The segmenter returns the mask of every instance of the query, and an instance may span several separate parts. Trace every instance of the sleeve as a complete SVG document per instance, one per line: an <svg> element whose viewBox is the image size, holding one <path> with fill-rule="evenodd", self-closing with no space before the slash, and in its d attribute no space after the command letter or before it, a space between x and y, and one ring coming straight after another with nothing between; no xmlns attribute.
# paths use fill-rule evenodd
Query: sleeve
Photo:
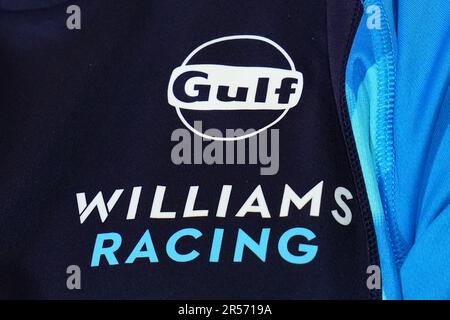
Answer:
<svg viewBox="0 0 450 320"><path fill-rule="evenodd" d="M450 299L450 293L450 98L449 91L450 69L450 7L448 1L440 0L424 2L419 0L398 1L396 26L397 32L397 64L396 93L394 117L394 141L396 162L397 184L395 199L397 225L404 240L406 250L400 258L400 274L403 296L407 299Z"/></svg>
<svg viewBox="0 0 450 320"><path fill-rule="evenodd" d="M383 296L388 299L450 299L450 229L450 103L449 90L450 68L450 43L447 38L450 33L450 7L446 0L438 0L425 3L419 0L365 0L364 12L347 65L346 78L346 92L352 124L363 171L377 235L383 281Z"/></svg>

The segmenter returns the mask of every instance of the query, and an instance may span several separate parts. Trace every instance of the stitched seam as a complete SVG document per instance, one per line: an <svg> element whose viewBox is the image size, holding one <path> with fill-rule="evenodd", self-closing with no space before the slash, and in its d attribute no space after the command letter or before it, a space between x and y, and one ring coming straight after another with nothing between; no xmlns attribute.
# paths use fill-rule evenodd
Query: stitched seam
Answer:
<svg viewBox="0 0 450 320"><path fill-rule="evenodd" d="M351 29L347 37L345 50L342 67L343 72L340 77L339 84L339 105L338 109L341 120L341 124L345 142L347 146L347 155L349 160L356 189L359 206L362 216L363 224L366 235L369 265L380 265L376 235L371 212L370 205L368 199L361 167L351 124L346 96L345 84L346 74L346 68L352 45L362 15L361 4L356 1L351 25ZM381 290L370 290L369 295L371 299L377 300L381 299Z"/></svg>
<svg viewBox="0 0 450 320"><path fill-rule="evenodd" d="M395 149L394 140L394 109L396 70L393 49L393 41L389 24L381 1L377 0L372 2L379 6L382 12L381 16L382 24L387 27L380 30L380 37L376 37L376 32L371 32L371 36L375 47L376 58L377 78L377 89L379 93L379 98L377 104L376 129L375 138L375 158L377 178L381 185L381 194L383 201L383 209L386 220L386 224L389 241L393 250L397 271L404 260L406 249L406 243L401 235L397 224L394 219L396 210L394 201L396 192Z"/></svg>

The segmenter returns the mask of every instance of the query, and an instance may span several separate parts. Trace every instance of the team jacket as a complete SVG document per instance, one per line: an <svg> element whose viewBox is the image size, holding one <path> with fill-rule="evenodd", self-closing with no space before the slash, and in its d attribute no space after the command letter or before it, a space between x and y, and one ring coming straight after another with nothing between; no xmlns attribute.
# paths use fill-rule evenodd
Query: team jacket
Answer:
<svg viewBox="0 0 450 320"><path fill-rule="evenodd" d="M439 0L425 6L418 0L398 1L352 0L278 1L260 0L126 1L2 0L0 10L0 298L145 299L363 299L444 298L450 295L448 235L450 220L448 208L450 175L445 161L450 159L448 83L450 62L448 44L450 8Z"/></svg>

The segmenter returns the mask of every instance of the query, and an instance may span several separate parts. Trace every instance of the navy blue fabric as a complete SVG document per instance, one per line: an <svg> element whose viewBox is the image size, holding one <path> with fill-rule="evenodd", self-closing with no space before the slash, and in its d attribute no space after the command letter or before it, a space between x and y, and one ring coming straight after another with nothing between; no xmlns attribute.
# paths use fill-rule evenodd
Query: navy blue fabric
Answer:
<svg viewBox="0 0 450 320"><path fill-rule="evenodd" d="M371 226L363 216L361 202L366 201L364 187L355 184L354 159L350 159L339 111L346 104L336 103L330 72L329 44L351 41L351 31L330 42L327 1L77 1L82 11L82 30L66 29L66 3L30 11L0 11L0 280L0 297L39 298L334 298L372 298L378 296L366 287L366 268L378 258L367 243ZM176 165L171 162L172 132L183 125L167 101L167 87L172 70L179 66L189 53L203 43L224 36L249 34L267 37L285 49L305 79L301 102L273 127L280 132L280 168L276 175L260 175L260 167L251 165ZM219 63L227 65L287 67L280 57L264 45L243 41L231 45L212 47L198 55L192 63ZM283 260L277 252L277 241L286 230L296 227L308 228L318 236L310 243L318 246L317 256L309 264L297 265ZM309 205L298 211L292 204L288 217L277 217L285 183L301 196L324 180L320 217L309 217ZM94 211L81 225L75 194L85 192L89 203L100 190L107 200L120 187L125 190L104 223ZM263 228L271 228L266 261L262 261L247 249L241 263L232 262L236 237L239 228L258 240ZM203 118L205 127L226 128L229 124L259 126L273 116L272 112L210 113ZM124 241L116 254L120 265L110 265L103 259L98 267L91 267L92 251L98 233L119 233ZM191 262L179 263L168 258L165 249L168 237L182 228L196 228L204 234L200 239L186 239L178 251L197 250L201 255ZM272 218L264 219L256 212L239 219L233 215L258 185L262 187ZM333 191L340 186L347 188L355 198L347 203L353 214L352 224L344 227L335 222L330 211L336 209ZM149 230L160 262L153 263L141 258L130 264L123 263L145 230ZM167 186L163 210L177 212L177 218L170 220L148 219L156 185ZM208 218L181 218L189 186L199 186L196 207L210 209ZM219 263L210 263L208 257L214 228L224 228L224 238ZM233 185L227 218L216 218L214 214L223 185ZM82 272L82 290L67 290L66 267L79 264ZM131 191L134 186L143 186L136 219L126 220ZM350 29L353 10L359 1L353 1L354 5L343 11L342 23ZM192 123L201 112L185 112ZM335 55L340 57L347 48L339 45ZM293 239L290 247L294 253L299 241Z"/></svg>

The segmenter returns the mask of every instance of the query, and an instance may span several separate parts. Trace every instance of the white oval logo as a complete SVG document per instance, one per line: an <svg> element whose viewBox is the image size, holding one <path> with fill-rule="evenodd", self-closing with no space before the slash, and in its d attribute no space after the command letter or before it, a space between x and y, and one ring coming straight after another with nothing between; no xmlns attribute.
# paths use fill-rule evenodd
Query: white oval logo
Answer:
<svg viewBox="0 0 450 320"><path fill-rule="evenodd" d="M303 76L301 72L297 71L291 58L282 47L273 41L264 37L252 35L240 35L219 38L209 41L198 47L186 58L180 66L174 69L171 75L168 88L168 102L175 108L180 119L187 128L196 134L206 139L226 141L232 141L244 139L256 135L278 123L286 114L290 108L295 107L299 103L303 87ZM205 111L224 110L256 110L284 110L276 119L256 131L236 137L213 137L198 131L186 120L182 113L181 109ZM290 70L263 66L236 66L216 64L188 64L198 52L207 47L217 43L242 39L260 41L267 43L279 51L289 64Z"/></svg>

